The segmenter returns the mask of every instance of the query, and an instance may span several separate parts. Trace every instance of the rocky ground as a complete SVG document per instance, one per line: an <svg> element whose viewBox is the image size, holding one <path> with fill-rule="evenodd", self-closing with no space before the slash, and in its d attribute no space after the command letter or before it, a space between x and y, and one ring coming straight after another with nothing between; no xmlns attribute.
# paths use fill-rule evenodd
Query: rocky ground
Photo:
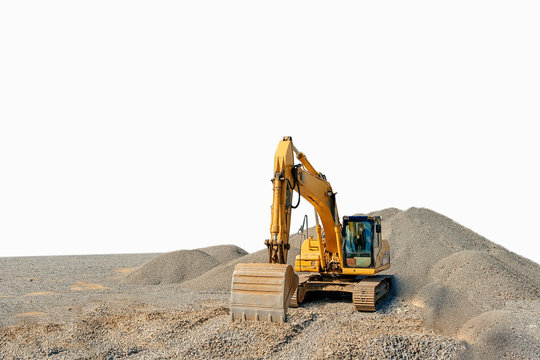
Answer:
<svg viewBox="0 0 540 360"><path fill-rule="evenodd" d="M297 309L289 309L288 320L285 324L230 321L228 310L228 290L234 265L239 262L266 262L265 251L247 254L241 249L231 245L161 254L149 254L0 258L0 359L182 359L187 358L204 359L233 358L238 359L328 358L365 359L540 359L540 266L508 251L441 215L426 209L412 208L406 211L387 209L376 213L384 217L383 230L392 247L392 269L397 290L376 313L354 312L350 297L333 296L316 298ZM293 238L290 259L298 253L300 238Z"/></svg>
<svg viewBox="0 0 540 360"><path fill-rule="evenodd" d="M44 314L24 315L13 325L5 327L0 331L0 347L3 358L102 359L122 358L145 359L149 358L168 359L185 359L189 358L206 359L230 358L241 359L300 359L306 356L317 359L337 358L352 359L362 358L439 359L459 358L467 348L464 342L439 334L424 327L420 316L414 307L403 304L388 304L380 313L360 313L355 311L348 299L336 298L320 299L297 309L290 309L288 322L283 324L256 322L231 322L228 311L226 294L217 299L206 300L191 293L178 294L185 298L200 300L177 306L153 305L141 301L113 298L103 293L101 301L96 299L72 311L72 319L68 321L43 321Z"/></svg>

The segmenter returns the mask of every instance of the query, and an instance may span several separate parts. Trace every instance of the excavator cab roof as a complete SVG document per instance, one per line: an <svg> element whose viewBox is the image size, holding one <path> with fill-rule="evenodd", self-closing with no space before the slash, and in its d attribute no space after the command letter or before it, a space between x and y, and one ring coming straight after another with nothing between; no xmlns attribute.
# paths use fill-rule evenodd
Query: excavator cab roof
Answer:
<svg viewBox="0 0 540 360"><path fill-rule="evenodd" d="M382 232L381 231L381 220L382 220L380 216L344 216L343 219L343 231L344 229L344 232L346 227L349 222L362 222L367 221L373 224L375 224L375 231L378 233Z"/></svg>
<svg viewBox="0 0 540 360"><path fill-rule="evenodd" d="M368 220L375 221L380 221L382 217L378 216L344 216L343 218L345 223L346 220L347 222L350 221L354 222L359 221L370 221Z"/></svg>

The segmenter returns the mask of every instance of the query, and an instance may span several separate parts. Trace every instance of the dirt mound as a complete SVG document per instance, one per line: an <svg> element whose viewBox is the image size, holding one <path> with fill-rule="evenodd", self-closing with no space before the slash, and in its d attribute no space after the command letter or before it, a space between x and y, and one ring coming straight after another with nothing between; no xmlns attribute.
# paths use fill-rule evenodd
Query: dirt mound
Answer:
<svg viewBox="0 0 540 360"><path fill-rule="evenodd" d="M192 250L180 250L159 255L147 263L138 268L126 276L124 282L131 284L153 285L179 283L190 280L207 273L209 270L249 254L246 251L235 245L218 245Z"/></svg>
<svg viewBox="0 0 540 360"><path fill-rule="evenodd" d="M234 267L239 263L268 263L268 253L266 249L261 250L233 260L225 264L223 264L212 269L198 277L182 284L182 286L191 290L206 291L230 291L230 289ZM295 256L299 254L299 249L292 247L290 248L288 256L288 263L294 267Z"/></svg>
<svg viewBox="0 0 540 360"><path fill-rule="evenodd" d="M446 333L452 333L459 329L463 323L482 312L499 308L508 301L525 299L534 300L540 299L540 267L535 263L514 254L444 216L427 209L410 208L406 211L396 212L383 223L384 235L390 242L392 254L392 266L389 272L395 275L398 297L411 301L424 308L427 316L426 321L435 328Z"/></svg>
<svg viewBox="0 0 540 360"><path fill-rule="evenodd" d="M467 296L468 300L482 307L488 306L493 308L503 306L506 301L513 300L532 300L540 298L540 288L526 278L502 261L486 252L474 250L462 250L444 258L435 264L430 271L429 277L440 281L444 284Z"/></svg>
<svg viewBox="0 0 540 360"><path fill-rule="evenodd" d="M180 250L159 255L126 276L124 282L131 284L150 285L180 283L194 278L220 264L219 261L212 256L205 252L200 250Z"/></svg>
<svg viewBox="0 0 540 360"><path fill-rule="evenodd" d="M303 235L295 234L290 236L290 240L289 241L291 248L293 248L300 249L302 242L304 239ZM315 227L313 227L308 229L308 234L311 236L316 237L316 234Z"/></svg>
<svg viewBox="0 0 540 360"><path fill-rule="evenodd" d="M383 236L391 242L392 266L388 273L394 274L397 300L404 301L419 307L422 311L426 325L444 334L453 335L459 332L471 345L468 351L470 358L534 358L534 346L538 347L539 333L537 329L540 298L540 266L495 244L448 218L431 210L419 208L411 208L405 211L383 210L377 213L383 214ZM519 303L528 305L514 307Z"/></svg>
<svg viewBox="0 0 540 360"><path fill-rule="evenodd" d="M223 264L248 254L248 252L241 248L237 246L233 245L218 245L204 248L199 248L198 250L202 251L210 255L215 259L221 264Z"/></svg>
<svg viewBox="0 0 540 360"><path fill-rule="evenodd" d="M530 302L520 301L511 303L503 309L485 312L465 323L460 332L459 336L470 344L469 357L479 359L495 359L503 357L513 359L537 359L540 352L540 332L537 328L540 324L540 301L534 301Z"/></svg>

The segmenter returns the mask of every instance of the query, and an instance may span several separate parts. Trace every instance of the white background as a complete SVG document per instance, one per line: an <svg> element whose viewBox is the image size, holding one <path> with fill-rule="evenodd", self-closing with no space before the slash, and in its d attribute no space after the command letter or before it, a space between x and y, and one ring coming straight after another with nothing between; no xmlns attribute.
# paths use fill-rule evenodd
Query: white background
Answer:
<svg viewBox="0 0 540 360"><path fill-rule="evenodd" d="M445 215L517 253L540 262L538 227L539 188L540 52L540 4L536 1L373 1L113 1L16 1L0 2L0 256L62 254L158 252L233 242L249 251L260 249L269 232L273 157L280 138L289 134L318 170L326 174L337 194L341 215L393 207L427 207ZM292 232L299 227L304 213L313 214L306 202L294 215Z"/></svg>

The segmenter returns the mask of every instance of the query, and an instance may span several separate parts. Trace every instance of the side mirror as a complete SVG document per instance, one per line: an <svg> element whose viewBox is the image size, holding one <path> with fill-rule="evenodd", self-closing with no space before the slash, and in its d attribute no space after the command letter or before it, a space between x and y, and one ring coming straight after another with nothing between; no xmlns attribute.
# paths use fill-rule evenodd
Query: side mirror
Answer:
<svg viewBox="0 0 540 360"><path fill-rule="evenodd" d="M376 224L376 231L377 233L381 233L382 230L381 225L382 224Z"/></svg>

